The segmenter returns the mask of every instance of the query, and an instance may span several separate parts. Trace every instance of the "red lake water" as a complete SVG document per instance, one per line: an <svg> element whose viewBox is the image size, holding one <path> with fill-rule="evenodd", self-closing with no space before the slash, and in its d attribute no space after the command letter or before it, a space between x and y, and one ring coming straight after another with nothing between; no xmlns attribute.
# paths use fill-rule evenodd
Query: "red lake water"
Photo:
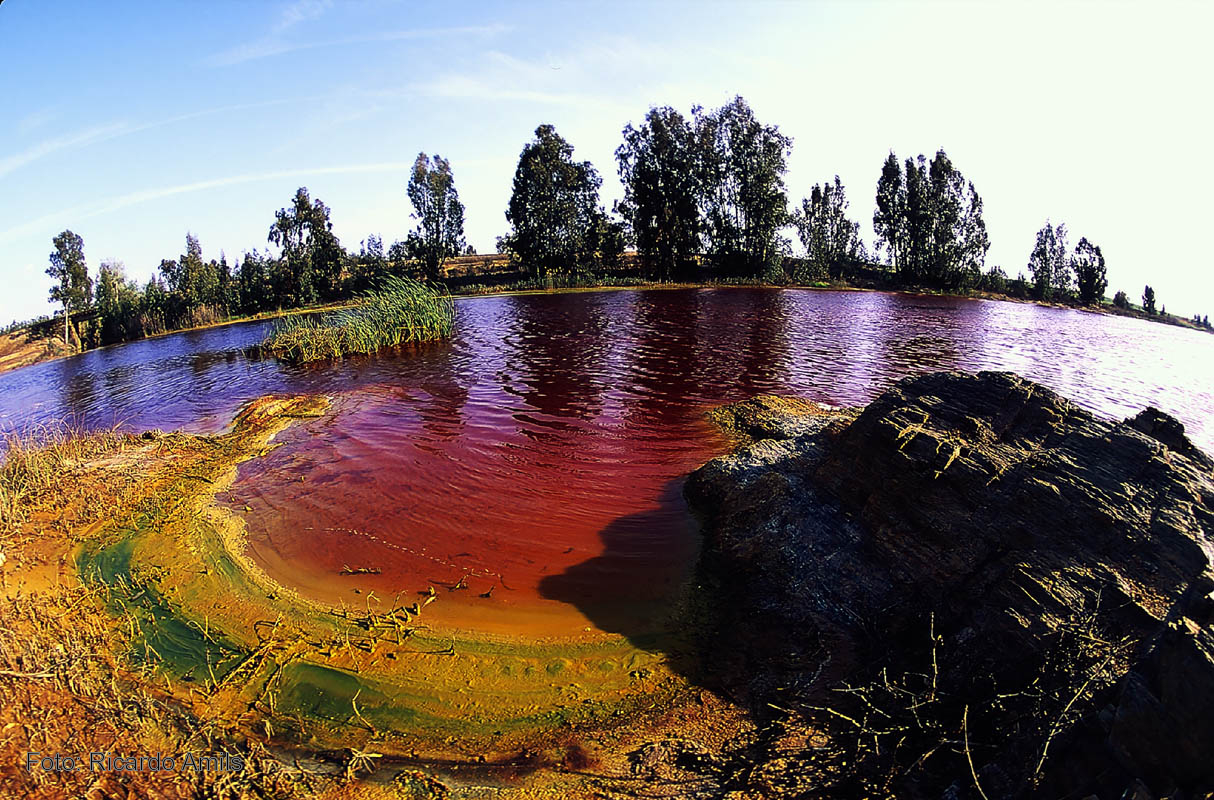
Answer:
<svg viewBox="0 0 1214 800"><path fill-rule="evenodd" d="M271 576L307 596L361 607L369 598L416 600L431 585L442 600L426 611L435 622L495 632L565 633L636 626L637 619L662 616L694 559L698 539L680 494L683 476L727 446L702 420L706 408L761 393L795 394L837 405L864 404L905 375L944 369L1002 369L1031 377L1103 416L1121 418L1152 404L1181 418L1194 441L1210 450L1214 439L1214 367L1208 334L1143 321L1011 303L891 294L736 288L581 292L459 299L455 338L449 342L333 363L295 367L257 358L246 349L263 338L267 323L244 324L133 343L0 375L0 423L13 427L70 416L87 425L215 431L226 425L241 402L271 392L320 392L333 397L333 414L296 425L280 436L282 446L242 466L231 490L220 498L248 522L249 553ZM344 567L379 573L342 575Z"/></svg>

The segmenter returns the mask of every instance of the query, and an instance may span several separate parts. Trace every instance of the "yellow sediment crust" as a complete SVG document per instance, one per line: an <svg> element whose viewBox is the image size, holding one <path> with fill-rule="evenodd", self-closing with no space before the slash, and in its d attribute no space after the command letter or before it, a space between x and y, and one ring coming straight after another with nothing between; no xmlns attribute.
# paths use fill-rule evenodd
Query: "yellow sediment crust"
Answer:
<svg viewBox="0 0 1214 800"><path fill-rule="evenodd" d="M270 451L275 436L294 420L326 414L328 401L313 397L268 397L248 405L236 418L232 432L212 438L212 450L132 514L115 513L111 521L90 529L75 558L84 584L104 589L110 611L124 620L132 634L131 659L171 695L275 739L317 749L374 746L377 752L419 758L499 759L565 742L572 732L612 730L629 739L626 729L651 731L657 719L695 694L664 653L599 630L582 637L532 639L433 627L427 623L426 605L442 600L430 587L412 587L394 599L367 595L362 607L332 607L309 599L273 580L246 555L244 519L216 502L216 495L233 484L239 463Z"/></svg>

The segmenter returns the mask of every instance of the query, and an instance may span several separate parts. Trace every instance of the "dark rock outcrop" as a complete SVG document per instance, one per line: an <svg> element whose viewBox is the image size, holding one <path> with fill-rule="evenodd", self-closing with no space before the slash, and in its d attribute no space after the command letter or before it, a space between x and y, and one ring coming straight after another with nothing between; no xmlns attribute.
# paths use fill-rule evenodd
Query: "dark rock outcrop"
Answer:
<svg viewBox="0 0 1214 800"><path fill-rule="evenodd" d="M1139 781L1151 791L1193 793L1214 788L1214 462L1185 437L1181 423L1152 408L1123 423L1099 419L1044 387L1007 373L942 373L903 380L857 415L795 408L795 417L780 423L778 403L761 399L725 409L750 442L697 470L686 485L688 501L704 520L706 562L744 602L758 641L778 630L819 650L833 680L854 680L870 662L890 668L927 646L950 656L939 668L941 685L955 686L967 712L980 686L1018 687L1012 700L996 703L1015 724L992 717L990 734L1010 737L952 788L961 797L987 774L987 795L1111 791ZM751 689L760 700L777 680L762 681L767 664L757 661ZM1023 720L1034 713L1043 717L1035 726Z"/></svg>

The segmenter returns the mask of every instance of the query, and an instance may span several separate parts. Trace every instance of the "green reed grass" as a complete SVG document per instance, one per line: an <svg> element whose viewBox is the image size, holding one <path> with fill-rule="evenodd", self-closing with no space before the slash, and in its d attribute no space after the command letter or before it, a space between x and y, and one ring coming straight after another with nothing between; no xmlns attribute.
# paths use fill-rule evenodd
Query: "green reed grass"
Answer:
<svg viewBox="0 0 1214 800"><path fill-rule="evenodd" d="M262 345L263 352L293 363L301 363L323 359L334 359L353 354L370 353L404 343L438 340L450 337L454 326L454 305L450 296L436 289L406 277L390 276L381 281L378 289L366 294L358 305L326 314L320 318L291 317L279 321Z"/></svg>

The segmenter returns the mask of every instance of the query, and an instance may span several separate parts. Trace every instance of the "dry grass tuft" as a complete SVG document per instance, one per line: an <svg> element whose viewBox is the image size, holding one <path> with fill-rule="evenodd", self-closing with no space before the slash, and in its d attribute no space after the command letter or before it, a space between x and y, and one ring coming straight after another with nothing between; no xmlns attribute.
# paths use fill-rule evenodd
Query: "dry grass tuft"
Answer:
<svg viewBox="0 0 1214 800"><path fill-rule="evenodd" d="M10 432L3 436L4 461L0 467L0 531L8 531L26 519L28 509L45 497L63 494L63 490L83 466L92 459L121 451L133 438L114 429L91 433L68 423L41 426L21 433Z"/></svg>
<svg viewBox="0 0 1214 800"><path fill-rule="evenodd" d="M298 797L319 795L337 785L336 776L320 775L283 764L268 753L260 743L237 737L221 721L182 707L154 689L156 679L149 666L136 674L117 659L131 646L124 631L106 615L97 590L79 587L53 592L0 599L0 796L41 798L112 797L142 798L187 796L195 798ZM245 766L240 771L153 771L126 773L80 771L69 773L25 769L26 752L86 756L93 752L124 756L153 754L239 757Z"/></svg>

